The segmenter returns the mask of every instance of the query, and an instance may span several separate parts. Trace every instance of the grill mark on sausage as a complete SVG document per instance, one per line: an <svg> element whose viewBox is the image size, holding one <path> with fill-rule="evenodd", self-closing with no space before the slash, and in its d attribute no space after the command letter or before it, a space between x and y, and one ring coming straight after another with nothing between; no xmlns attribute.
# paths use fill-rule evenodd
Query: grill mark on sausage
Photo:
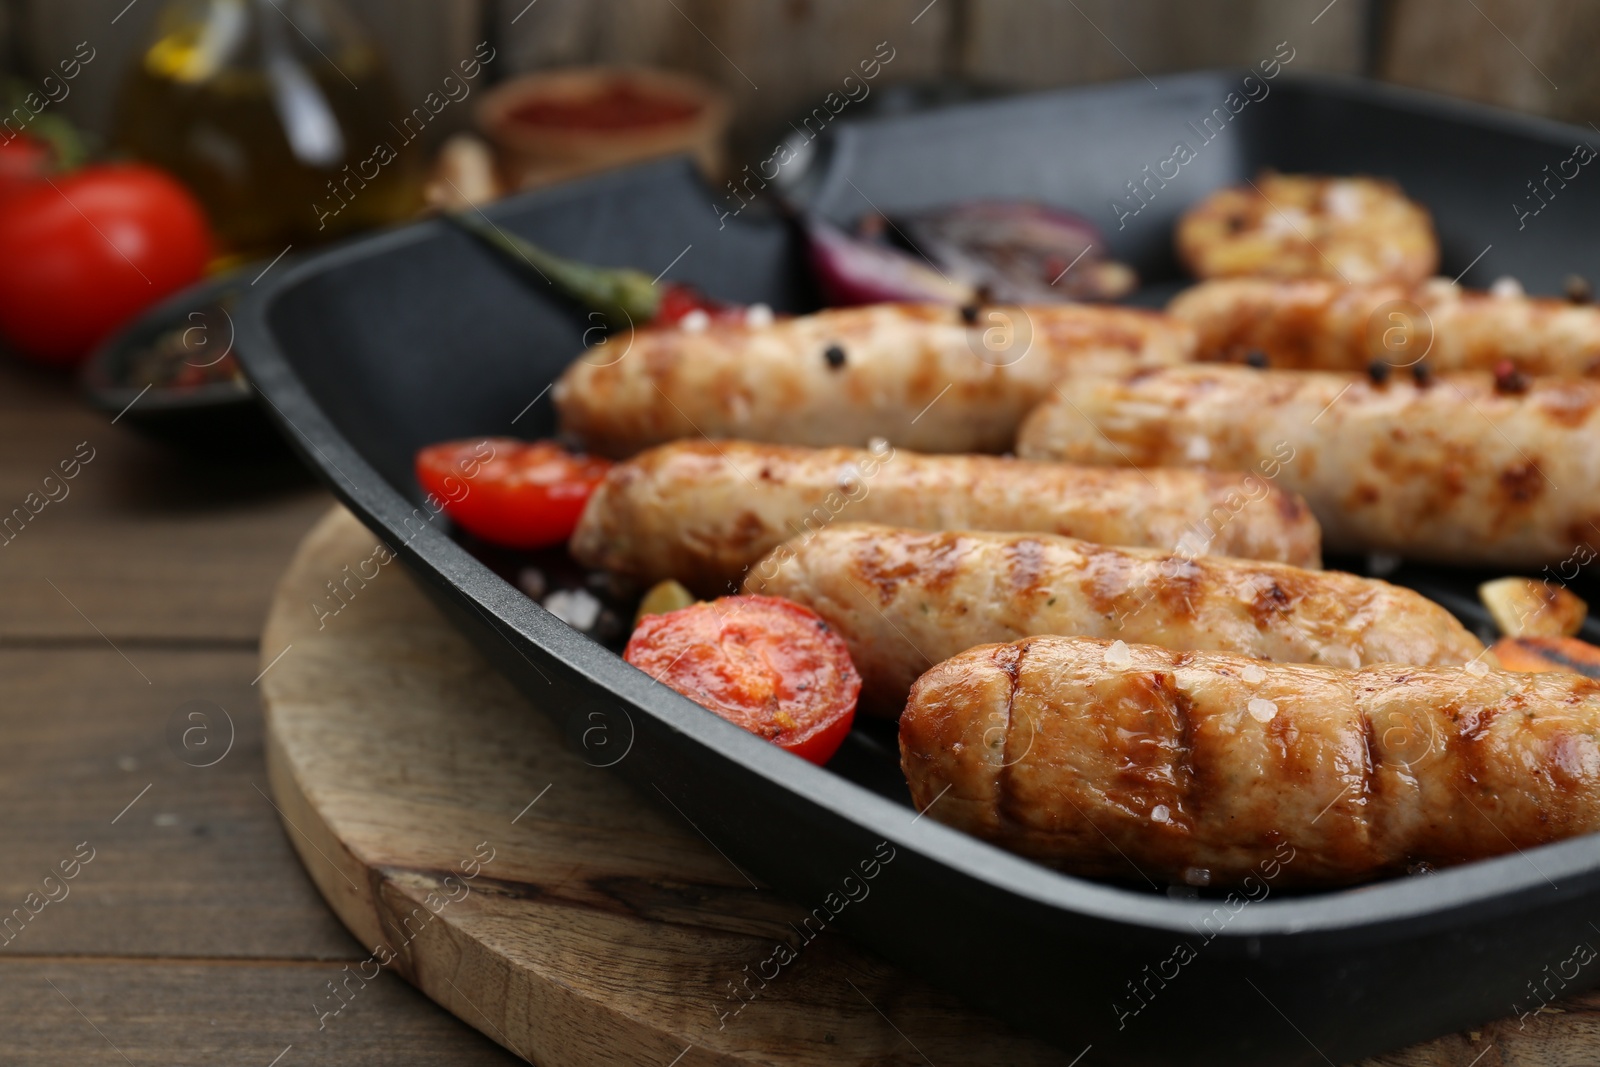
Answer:
<svg viewBox="0 0 1600 1067"><path fill-rule="evenodd" d="M1448 725L1446 735L1439 741L1440 752L1447 751L1453 757L1451 769L1456 780L1455 785L1462 794L1470 797L1482 793L1478 786L1486 777L1485 746L1474 743L1485 733L1492 722L1483 722L1484 708L1453 701L1440 710Z"/></svg>
<svg viewBox="0 0 1600 1067"><path fill-rule="evenodd" d="M1194 703L1187 691L1178 686L1174 675L1167 675L1172 684L1173 711L1178 723L1176 735L1176 746L1174 772L1179 800L1177 807L1184 817L1180 824L1185 830L1190 829L1203 813L1209 791L1201 785L1195 770L1195 734L1193 717ZM1192 655L1183 655L1174 660L1175 668L1182 669L1193 659Z"/></svg>
<svg viewBox="0 0 1600 1067"><path fill-rule="evenodd" d="M1022 757L1012 758L1011 749L1013 741L1011 734L1015 722L1014 705L1020 686L1021 663L1033 642L1026 641L999 645L994 650L993 663L1008 676L1010 684L1005 703L1005 738L1001 764L995 771L996 814L1001 824L1010 827L1022 827L1025 821L1017 819L1013 812L1023 806L1016 796L1013 784L1012 768L1022 762Z"/></svg>
<svg viewBox="0 0 1600 1067"><path fill-rule="evenodd" d="M1360 774L1361 780L1359 811L1354 817L1360 828L1360 862L1369 864L1377 861L1377 844L1383 829L1375 825L1375 813L1383 810L1382 805L1378 803L1382 780L1379 771L1382 759L1377 745L1373 723L1367 710L1358 706L1357 711L1362 746Z"/></svg>
<svg viewBox="0 0 1600 1067"><path fill-rule="evenodd" d="M1524 463L1515 464L1504 469L1499 476L1499 484L1509 501L1515 505L1531 504L1544 490L1544 477L1535 461L1531 460Z"/></svg>
<svg viewBox="0 0 1600 1067"><path fill-rule="evenodd" d="M1007 702L1008 714L1020 683L1020 667L1021 661L1028 648L1032 645L1031 641L1000 645L995 648L994 663L1009 676L1011 689Z"/></svg>
<svg viewBox="0 0 1600 1067"><path fill-rule="evenodd" d="M1364 779L1362 793L1370 799L1376 799L1380 786L1378 771L1382 763L1382 757L1376 742L1375 731L1369 713L1364 709L1360 709L1359 714L1363 752L1363 771ZM1369 840L1372 835L1372 828L1369 823L1367 828Z"/></svg>
<svg viewBox="0 0 1600 1067"><path fill-rule="evenodd" d="M1270 578L1263 583L1258 583L1254 596L1248 606L1249 612L1258 629L1265 630L1276 621L1277 617L1289 614L1294 601L1300 598L1284 589L1284 583Z"/></svg>
<svg viewBox="0 0 1600 1067"><path fill-rule="evenodd" d="M1128 707L1143 709L1139 722L1114 726L1121 765L1105 787L1105 796L1111 803L1159 832L1166 827L1187 832L1193 826L1192 816L1186 803L1189 786L1179 778L1182 736L1187 720L1178 709L1178 689L1174 675L1168 670L1126 672L1114 676L1114 688L1123 691L1114 698ZM1166 823L1157 822L1153 814L1159 806L1167 809Z"/></svg>
<svg viewBox="0 0 1600 1067"><path fill-rule="evenodd" d="M1047 591L1040 585L1045 572L1045 547L1040 541L1031 539L1011 541L1004 546L1003 553L1008 581L1019 597L1031 597Z"/></svg>
<svg viewBox="0 0 1600 1067"><path fill-rule="evenodd" d="M1010 792L1010 767L1021 760L1011 759L1013 715L1014 704L1020 684L1020 665L1030 643L999 645L994 652L994 664L1008 676L1010 684L1003 711L1005 716L1001 764L996 771L997 779L995 786L1000 809L1002 813L1009 809L1008 799Z"/></svg>
<svg viewBox="0 0 1600 1067"><path fill-rule="evenodd" d="M1118 603L1127 593L1132 585L1130 580L1135 562L1125 554L1101 550L1098 546L1084 544L1082 548L1086 578L1083 584L1083 590L1086 598L1097 613L1109 617L1117 614Z"/></svg>
<svg viewBox="0 0 1600 1067"><path fill-rule="evenodd" d="M764 521L752 511L745 510L738 514L723 533L723 538L728 546L738 550L744 550L767 537L767 527Z"/></svg>
<svg viewBox="0 0 1600 1067"><path fill-rule="evenodd" d="M1581 387L1574 385L1540 390L1536 396L1541 412L1550 419L1563 427L1576 428L1588 421L1600 399L1600 392L1585 382Z"/></svg>
<svg viewBox="0 0 1600 1067"><path fill-rule="evenodd" d="M915 582L935 595L949 586L959 574L961 558L963 554L962 540L958 534L935 534L897 541L891 546L866 543L853 559L855 573L878 593L881 605L891 603L902 583Z"/></svg>
<svg viewBox="0 0 1600 1067"><path fill-rule="evenodd" d="M1474 743L1487 734L1498 716L1501 709L1496 706L1480 706L1464 710L1451 716L1457 727L1456 736L1463 742Z"/></svg>
<svg viewBox="0 0 1600 1067"><path fill-rule="evenodd" d="M1193 620L1197 614L1196 601L1203 601L1204 571L1195 561L1172 555L1156 565L1148 584L1160 605L1164 617L1174 620Z"/></svg>
<svg viewBox="0 0 1600 1067"><path fill-rule="evenodd" d="M961 561L969 549L965 539L956 534L942 534L926 540L926 555L920 564L924 574L922 583L930 593L937 594L948 588L961 573Z"/></svg>

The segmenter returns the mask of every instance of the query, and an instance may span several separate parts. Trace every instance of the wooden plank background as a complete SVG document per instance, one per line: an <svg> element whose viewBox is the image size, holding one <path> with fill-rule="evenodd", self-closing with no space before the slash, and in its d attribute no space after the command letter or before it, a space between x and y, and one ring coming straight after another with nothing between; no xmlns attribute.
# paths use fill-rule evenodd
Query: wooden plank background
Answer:
<svg viewBox="0 0 1600 1067"><path fill-rule="evenodd" d="M1594 62L1600 39L1600 5L1590 0L1436 0L1404 0L1386 17L1378 66L1384 79L1583 124L1600 117L1600 66Z"/></svg>
<svg viewBox="0 0 1600 1067"><path fill-rule="evenodd" d="M343 0L375 34L394 61L403 100L421 100L447 68L491 32L504 50L494 75L579 63L653 64L696 72L727 90L735 103L734 146L759 146L812 106L884 40L896 51L880 85L956 78L1000 89L1030 89L1253 62L1285 39L1297 49L1296 72L1373 73L1398 83L1581 122L1600 112L1600 66L1591 61L1600 32L1600 4L1587 0L1166 0L531 0ZM0 17L0 39L12 28L18 54L35 70L48 67L87 39L99 52L62 108L91 129L105 130L122 71L150 32L160 0L5 0L8 17ZM448 110L430 133L436 138L468 121L468 108Z"/></svg>

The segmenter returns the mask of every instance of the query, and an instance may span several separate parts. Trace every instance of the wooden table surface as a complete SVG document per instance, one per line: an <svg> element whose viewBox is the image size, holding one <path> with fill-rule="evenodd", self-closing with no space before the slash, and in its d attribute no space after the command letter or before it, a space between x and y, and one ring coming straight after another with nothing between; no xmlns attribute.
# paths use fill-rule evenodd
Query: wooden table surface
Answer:
<svg viewBox="0 0 1600 1067"><path fill-rule="evenodd" d="M257 643L273 586L300 538L329 506L329 496L292 465L251 469L181 457L82 407L69 382L0 360L0 516L55 494L18 533L0 534L0 923L0 1008L0 1062L21 1067L56 1065L476 1065L520 1062L389 973L367 987L358 1003L319 1030L314 1004L335 972L367 955L323 904L296 857L264 788ZM190 700L225 709L235 736L224 757L209 768L168 740L170 719ZM62 490L42 480L76 454L93 457ZM227 723L213 711L219 745Z"/></svg>

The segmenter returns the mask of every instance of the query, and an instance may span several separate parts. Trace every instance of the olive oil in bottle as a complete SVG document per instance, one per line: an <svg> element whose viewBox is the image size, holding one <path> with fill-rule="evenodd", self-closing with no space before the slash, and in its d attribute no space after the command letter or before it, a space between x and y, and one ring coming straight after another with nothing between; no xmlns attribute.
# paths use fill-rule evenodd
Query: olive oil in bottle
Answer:
<svg viewBox="0 0 1600 1067"><path fill-rule="evenodd" d="M422 146L399 137L390 121L402 111L378 50L336 0L171 0L159 15L153 41L137 58L119 101L115 132L117 147L173 172L201 198L224 245L239 258L273 257L292 244L298 249L411 216L421 207Z"/></svg>

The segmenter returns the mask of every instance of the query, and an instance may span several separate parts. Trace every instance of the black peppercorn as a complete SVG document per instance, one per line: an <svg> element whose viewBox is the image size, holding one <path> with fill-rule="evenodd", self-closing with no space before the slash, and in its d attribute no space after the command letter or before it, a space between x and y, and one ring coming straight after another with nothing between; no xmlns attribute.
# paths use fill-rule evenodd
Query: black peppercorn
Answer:
<svg viewBox="0 0 1600 1067"><path fill-rule="evenodd" d="M1375 359L1366 367L1369 377L1373 384L1380 385L1384 384L1388 379L1392 368L1390 364L1380 359Z"/></svg>
<svg viewBox="0 0 1600 1067"><path fill-rule="evenodd" d="M1576 304L1587 304L1593 301L1593 293L1591 285L1585 277L1573 273L1566 278L1564 286L1564 293L1569 302Z"/></svg>
<svg viewBox="0 0 1600 1067"><path fill-rule="evenodd" d="M1506 394L1518 394L1525 393L1529 387L1528 378L1509 360L1502 360L1494 366L1494 386L1497 393Z"/></svg>
<svg viewBox="0 0 1600 1067"><path fill-rule="evenodd" d="M1269 360L1267 354L1263 351L1259 349L1252 349L1246 354L1245 361L1248 366L1258 369L1266 369L1269 365Z"/></svg>
<svg viewBox="0 0 1600 1067"><path fill-rule="evenodd" d="M969 326L975 325L977 323L980 310L979 306L975 303L963 305L960 309L960 315L964 323Z"/></svg>
<svg viewBox="0 0 1600 1067"><path fill-rule="evenodd" d="M824 352L824 357L829 367L835 370L843 368L847 360L846 352L843 347L836 343L828 346Z"/></svg>
<svg viewBox="0 0 1600 1067"><path fill-rule="evenodd" d="M1425 388L1431 384L1432 380L1431 366L1424 361L1420 361L1412 367L1413 378L1417 386Z"/></svg>

